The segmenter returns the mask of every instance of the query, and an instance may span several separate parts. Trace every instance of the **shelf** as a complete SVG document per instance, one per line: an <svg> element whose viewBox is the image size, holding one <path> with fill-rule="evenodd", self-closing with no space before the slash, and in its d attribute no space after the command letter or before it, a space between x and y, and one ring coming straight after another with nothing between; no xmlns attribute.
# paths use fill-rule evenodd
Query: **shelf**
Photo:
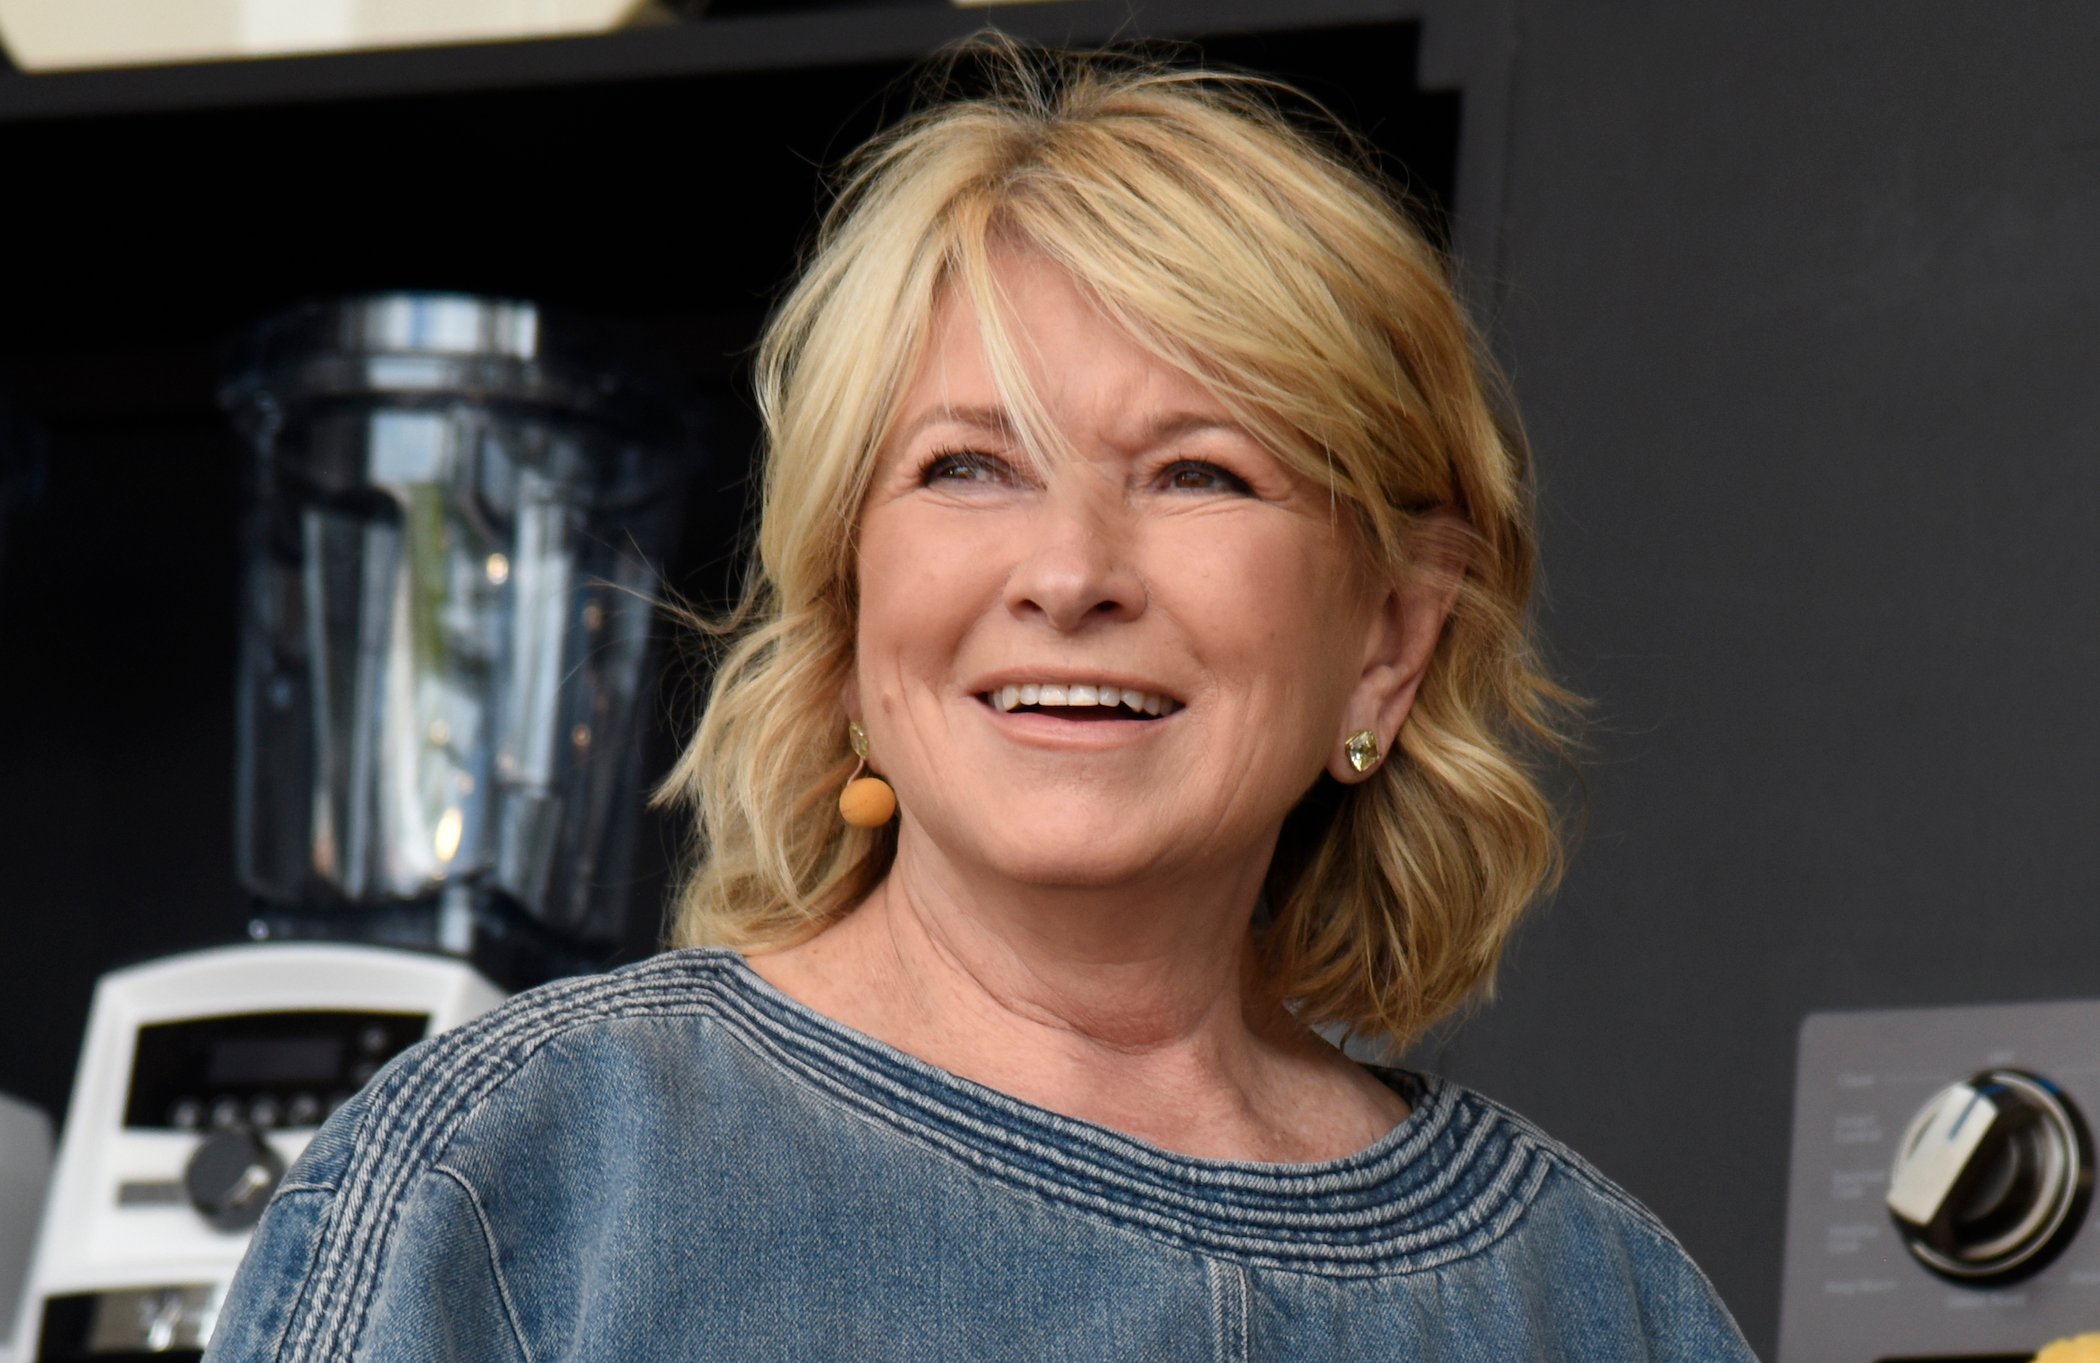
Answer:
<svg viewBox="0 0 2100 1363"><path fill-rule="evenodd" d="M440 288L531 297L644 322L707 383L730 388L772 295L787 276L825 194L819 172L895 112L914 61L981 21L974 12L894 1L883 8L709 20L595 38L0 79L0 156L22 209L13 222L19 266L0 334L0 362L45 409L195 402L216 340L245 320L302 296L395 288ZM1287 11L1268 0L1154 0L1139 7L1145 36L1202 36L1214 57L1296 79L1363 131L1440 204L1452 191L1460 96L1416 88L1419 23L1391 18L1399 2L1296 0ZM1122 33L1132 5L1073 0L998 11L999 21L1045 39L1091 42ZM48 116L26 116L24 90L37 90Z"/></svg>
<svg viewBox="0 0 2100 1363"><path fill-rule="evenodd" d="M0 125L9 122L610 83L911 60L989 25L1025 38L1063 44L1095 44L1124 39L1170 39L1409 20L1420 16L1423 5L1402 0L1053 0L988 9L958 9L943 0L879 0L863 5L770 14L723 15L637 27L602 35L73 72L27 73L0 70Z"/></svg>

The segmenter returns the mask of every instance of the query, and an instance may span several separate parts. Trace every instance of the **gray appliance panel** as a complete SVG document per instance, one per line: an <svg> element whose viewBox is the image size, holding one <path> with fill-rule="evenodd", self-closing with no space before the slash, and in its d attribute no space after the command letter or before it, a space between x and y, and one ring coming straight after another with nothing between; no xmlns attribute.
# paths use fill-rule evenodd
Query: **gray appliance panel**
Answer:
<svg viewBox="0 0 2100 1363"><path fill-rule="evenodd" d="M2031 1279L2002 1287L1962 1287L1929 1274L1905 1248L1883 1203L1896 1146L1914 1115L1938 1090L1991 1066L2014 1066L2053 1080L2091 1123L2100 1117L2100 1000L2062 1003L1816 1014L1805 1020L1800 1036L1786 1234L1778 1363L1875 1363L1888 1359L2027 1357L2053 1339L2100 1328L2100 1203L2057 1260Z"/></svg>

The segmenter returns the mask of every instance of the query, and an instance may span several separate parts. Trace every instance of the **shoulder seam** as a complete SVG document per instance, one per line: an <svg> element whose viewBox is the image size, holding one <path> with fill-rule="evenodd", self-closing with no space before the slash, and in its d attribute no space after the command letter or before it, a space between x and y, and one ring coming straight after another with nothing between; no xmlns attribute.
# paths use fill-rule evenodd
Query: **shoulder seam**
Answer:
<svg viewBox="0 0 2100 1363"><path fill-rule="evenodd" d="M465 1194L474 1212L487 1251L490 1268L507 1321L524 1363L536 1363L524 1331L513 1294L501 1265L495 1231L481 1196L466 1175L449 1164L433 1163L431 1172L451 1178Z"/></svg>
<svg viewBox="0 0 2100 1363"><path fill-rule="evenodd" d="M670 953L610 975L561 981L519 997L450 1033L450 1042L411 1053L376 1080L373 1101L361 1116L349 1162L321 1233L319 1262L287 1327L288 1357L323 1361L352 1359L378 1282L407 1185L420 1171L430 1169L475 1110L549 1041L590 1023L640 1017L711 1015L720 965L697 953Z"/></svg>
<svg viewBox="0 0 2100 1363"><path fill-rule="evenodd" d="M1682 1253L1684 1249L1664 1223L1647 1207L1572 1149L1546 1133L1528 1119L1494 1100L1474 1092L1472 1096L1512 1126L1554 1166L1584 1186L1601 1200L1610 1204L1669 1246Z"/></svg>
<svg viewBox="0 0 2100 1363"><path fill-rule="evenodd" d="M1473 1094L1478 1101L1500 1114L1540 1151L1551 1169L1564 1173L1602 1202L1627 1218L1631 1230L1645 1233L1674 1254L1677 1264L1704 1290L1705 1296L1729 1331L1733 1331L1739 1344L1743 1343L1739 1324L1734 1320L1713 1281L1670 1229L1653 1211L1567 1145L1549 1136L1527 1118L1482 1095ZM1756 1363L1744 1344L1745 1356Z"/></svg>
<svg viewBox="0 0 2100 1363"><path fill-rule="evenodd" d="M1675 1256L1675 1262L1704 1291L1706 1299L1728 1330L1735 1332L1736 1342L1745 1348L1745 1357L1756 1363L1741 1338L1739 1323L1735 1321L1711 1277L1655 1213L1568 1148L1554 1143L1546 1153L1554 1168L1570 1176L1608 1206L1627 1217L1632 1231L1646 1233Z"/></svg>
<svg viewBox="0 0 2100 1363"><path fill-rule="evenodd" d="M315 1255L298 1281L298 1292L291 1309L287 1311L277 1331L274 1343L266 1357L280 1361L286 1358L292 1329L302 1305L310 1298L316 1274L316 1264L322 1254L317 1245ZM274 1207L280 1199L319 1193L330 1199L332 1212L335 1189L302 1184L287 1188L282 1186L272 1194L270 1206Z"/></svg>

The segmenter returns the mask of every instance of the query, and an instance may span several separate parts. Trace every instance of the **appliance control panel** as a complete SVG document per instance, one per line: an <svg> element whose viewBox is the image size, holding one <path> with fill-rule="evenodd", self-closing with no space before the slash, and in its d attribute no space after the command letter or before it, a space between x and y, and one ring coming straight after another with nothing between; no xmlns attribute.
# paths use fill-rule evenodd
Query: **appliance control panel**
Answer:
<svg viewBox="0 0 2100 1363"><path fill-rule="evenodd" d="M1816 1014L1805 1020L1799 1044L1778 1363L2024 1363L2049 1341L2100 1329L2100 1231L2093 1228L2093 1120L2100 1117L2100 1000L2075 1002Z"/></svg>
<svg viewBox="0 0 2100 1363"><path fill-rule="evenodd" d="M429 1012L331 1011L221 1014L148 1024L138 1028L124 1118L126 1129L199 1131L246 1124L256 1130L313 1128L371 1079L383 1064L427 1034Z"/></svg>
<svg viewBox="0 0 2100 1363"><path fill-rule="evenodd" d="M189 953L114 972L99 982L16 1331L18 1357L43 1363L100 1356L196 1355L208 1338L229 1281L270 1196L326 1118L403 1049L494 1007L503 995L463 962L406 951L343 943L261 943Z"/></svg>

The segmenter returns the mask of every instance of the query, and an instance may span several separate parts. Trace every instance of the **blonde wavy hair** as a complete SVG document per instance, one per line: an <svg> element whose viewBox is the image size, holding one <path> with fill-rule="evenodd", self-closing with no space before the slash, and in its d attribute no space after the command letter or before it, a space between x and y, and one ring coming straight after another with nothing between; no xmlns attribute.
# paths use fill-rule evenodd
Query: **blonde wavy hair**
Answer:
<svg viewBox="0 0 2100 1363"><path fill-rule="evenodd" d="M960 52L934 102L849 158L804 270L773 314L757 355L757 396L766 439L763 513L744 603L730 626L709 626L721 645L705 715L658 797L687 804L698 823L696 860L674 903L671 942L763 949L803 940L854 909L889 868L896 832L844 826L833 803L852 766L839 699L855 654L855 533L868 479L929 336L937 299L956 288L976 303L993 368L1030 443L1056 444L1022 378L998 303L993 257L1018 246L1053 261L1142 346L1200 379L1289 467L1327 489L1378 580L1397 581L1455 557L1423 539L1462 522L1464 573L1453 612L1392 757L1365 783L1345 787L1324 776L1288 818L1267 880L1260 946L1265 981L1307 1021L1403 1044L1486 987L1515 921L1559 870L1557 824L1526 755L1556 749L1565 695L1533 664L1524 615L1536 564L1525 449L1446 275L1446 264L1366 157L1270 81L1169 67L1130 55L1071 56L982 39ZM977 92L954 93L966 67Z"/></svg>

